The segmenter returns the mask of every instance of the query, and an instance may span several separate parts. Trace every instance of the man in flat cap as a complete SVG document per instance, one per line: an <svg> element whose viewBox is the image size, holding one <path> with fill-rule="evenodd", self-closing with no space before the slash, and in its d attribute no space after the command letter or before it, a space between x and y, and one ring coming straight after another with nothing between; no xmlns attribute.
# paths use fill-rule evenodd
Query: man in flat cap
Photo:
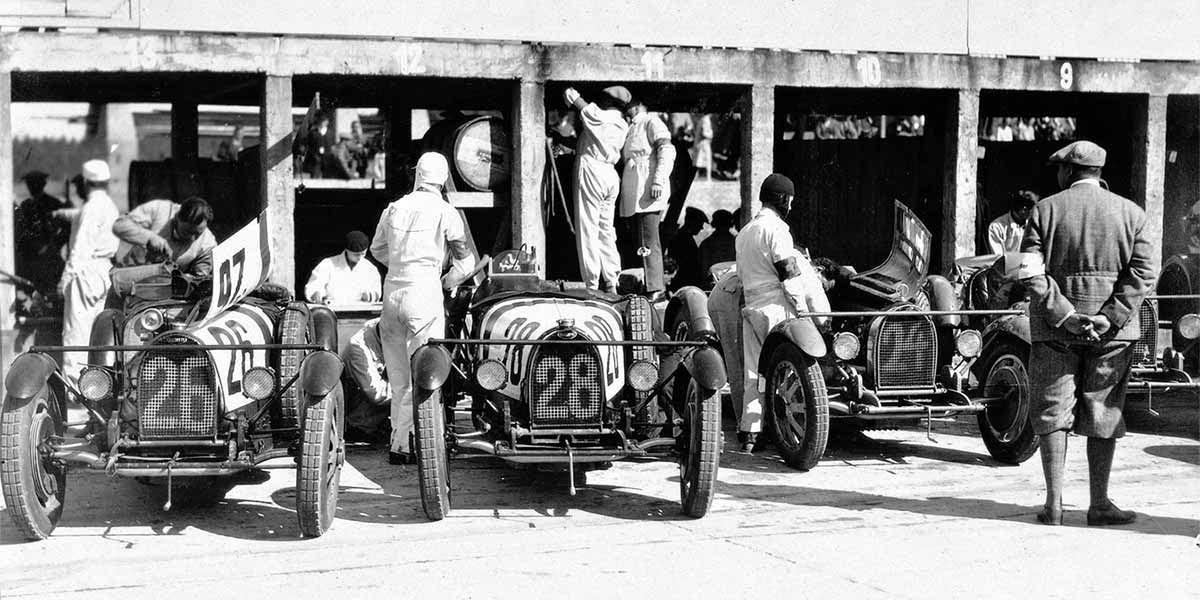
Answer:
<svg viewBox="0 0 1200 600"><path fill-rule="evenodd" d="M61 209L54 212L56 216L71 219L71 228L68 259L57 289L64 298L63 330L62 341L65 346L88 346L93 322L102 309L110 287L109 272L118 247L118 239L112 231L119 214L118 210L107 192L110 170L106 161L96 159L83 163L81 175L75 178L76 191L85 201L80 209ZM86 359L86 352L64 352L62 370L68 378L77 379Z"/></svg>
<svg viewBox="0 0 1200 600"><path fill-rule="evenodd" d="M575 175L574 206L581 279L590 288L599 290L602 280L604 290L615 293L620 263L613 220L621 182L614 165L618 162L629 129L622 112L632 99L630 92L622 86L613 86L604 89L600 99L590 104L573 88L568 88L563 95L567 105L579 110L581 126L576 150L577 158Z"/></svg>
<svg viewBox="0 0 1200 600"><path fill-rule="evenodd" d="M40 171L31 171L22 178L30 196L20 204L14 215L15 259L15 273L33 282L39 291L46 293L53 289L61 276L64 266L62 251L69 241L70 229L64 222L53 217L54 211L70 207L66 201L45 192L47 174Z"/></svg>
<svg viewBox="0 0 1200 600"><path fill-rule="evenodd" d="M1100 175L1106 156L1104 149L1089 141L1077 141L1055 152L1049 160L1058 167L1058 183L1064 190L1043 200L1034 207L1020 250L1041 259L1045 273L1026 280L1032 298L1029 309L1032 346L1030 357L1031 419L1034 430L1039 436L1046 487L1046 502L1036 520L1049 525L1062 524L1062 491L1068 430L1086 437L1090 484L1090 504L1086 519L1089 526L1118 525L1134 521L1136 513L1120 509L1108 498L1108 482L1117 438L1126 432L1122 415L1133 345L1140 335L1139 306L1156 281L1159 267L1158 251L1148 237L1146 212L1135 203L1101 188Z"/></svg>
<svg viewBox="0 0 1200 600"><path fill-rule="evenodd" d="M737 270L742 282L745 306L742 311L744 381L741 416L738 428L738 442L743 452L757 450L756 443L762 424L762 395L758 366L764 340L774 326L802 312L829 311L828 301L815 271L807 258L796 250L786 219L794 196L794 185L790 179L780 174L772 174L766 178L760 189L761 210L738 234L735 241ZM824 319L817 324L824 326Z"/></svg>
<svg viewBox="0 0 1200 600"><path fill-rule="evenodd" d="M342 253L321 260L313 270L305 286L305 297L309 302L325 304L340 304L379 301L382 296L381 275L377 267L365 258L370 241L365 232L354 230L345 235L345 247Z"/></svg>

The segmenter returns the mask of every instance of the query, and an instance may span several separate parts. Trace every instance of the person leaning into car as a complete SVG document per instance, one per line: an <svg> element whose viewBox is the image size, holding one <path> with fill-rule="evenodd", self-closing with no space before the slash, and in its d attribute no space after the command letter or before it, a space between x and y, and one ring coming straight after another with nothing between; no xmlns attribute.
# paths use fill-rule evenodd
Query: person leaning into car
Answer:
<svg viewBox="0 0 1200 600"><path fill-rule="evenodd" d="M1086 437L1090 490L1087 525L1119 525L1135 521L1136 513L1118 508L1108 497L1108 482L1117 439L1126 432L1122 415L1134 343L1140 337L1139 306L1157 278L1159 263L1157 252L1148 236L1146 212L1132 201L1102 189L1099 177L1107 155L1104 149L1090 141L1077 141L1052 154L1050 162L1058 165L1058 183L1064 190L1039 202L1033 209L1021 247L1023 261L1035 269L1025 281L1033 298L1029 306L1031 345L1030 359L1031 420L1040 445L1046 488L1046 502L1036 520L1053 526L1062 524L1062 493L1068 429ZM1045 274L1035 273L1040 265Z"/></svg>
<svg viewBox="0 0 1200 600"><path fill-rule="evenodd" d="M774 326L803 312L828 312L829 304L815 270L804 255L796 251L786 218L794 195L794 185L790 179L780 174L772 174L766 178L760 189L761 210L738 234L735 240L737 271L742 281L745 306L742 311L744 381L741 416L738 431L738 441L742 450L748 452L756 449L757 436L762 427L762 399L765 383L759 376L757 367L765 338ZM823 328L829 319L821 318L816 321Z"/></svg>
<svg viewBox="0 0 1200 600"><path fill-rule="evenodd" d="M370 249L372 255L387 266L379 328L386 368L392 391L391 404L392 429L389 456L391 464L405 464L413 461L413 412L410 360L413 353L430 339L445 336L445 316L442 288L442 266L448 252L460 261L470 256L464 222L455 208L443 200L442 191L449 177L449 166L444 156L435 152L426 152L417 161L414 191L391 203L381 215ZM462 269L456 261L454 269Z"/></svg>
<svg viewBox="0 0 1200 600"><path fill-rule="evenodd" d="M116 264L124 267L171 261L181 272L203 278L212 277L212 251L217 245L214 235L208 228L214 217L212 207L202 198L193 195L181 204L168 200L153 200L143 203L115 221L111 230L123 243L117 255Z"/></svg>

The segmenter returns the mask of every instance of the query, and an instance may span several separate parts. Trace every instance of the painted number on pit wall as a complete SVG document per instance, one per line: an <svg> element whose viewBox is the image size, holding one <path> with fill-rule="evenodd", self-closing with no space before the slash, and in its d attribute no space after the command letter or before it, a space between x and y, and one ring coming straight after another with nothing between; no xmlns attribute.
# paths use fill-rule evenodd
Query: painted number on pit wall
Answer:
<svg viewBox="0 0 1200 600"><path fill-rule="evenodd" d="M398 65L399 72L404 75L410 75L426 73L426 67L423 61L423 46L417 43L405 43L400 45L395 54Z"/></svg>
<svg viewBox="0 0 1200 600"><path fill-rule="evenodd" d="M643 53L641 61L646 79L664 79L665 75L665 53L657 50L648 50Z"/></svg>
<svg viewBox="0 0 1200 600"><path fill-rule="evenodd" d="M1074 83L1073 65L1069 62L1063 62L1060 67L1059 72L1060 79L1059 80L1060 87L1065 90L1071 89Z"/></svg>
<svg viewBox="0 0 1200 600"><path fill-rule="evenodd" d="M858 57L856 63L856 67L860 80L864 85L871 86L877 86L881 84L882 80L882 72L880 60L877 56L868 55Z"/></svg>

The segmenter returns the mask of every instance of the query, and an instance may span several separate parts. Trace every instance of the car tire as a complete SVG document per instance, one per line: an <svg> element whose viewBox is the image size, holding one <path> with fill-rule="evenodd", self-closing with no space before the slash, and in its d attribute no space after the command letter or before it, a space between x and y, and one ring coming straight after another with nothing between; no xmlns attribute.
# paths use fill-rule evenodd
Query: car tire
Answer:
<svg viewBox="0 0 1200 600"><path fill-rule="evenodd" d="M653 309L648 300L640 296L634 296L629 299L626 322L626 338L635 341L650 341L654 340L652 317ZM653 422L662 422L667 418L657 399L648 405L634 418L642 423ZM635 346L630 348L629 364L635 361L648 361L658 365L658 359L656 348L651 346ZM643 426L638 428L637 434L645 438L656 438L662 433L662 426ZM641 392L631 391L634 402L640 403L648 397L649 392Z"/></svg>
<svg viewBox="0 0 1200 600"><path fill-rule="evenodd" d="M827 390L820 367L816 360L789 343L781 343L772 351L765 375L767 379L764 401L764 414L765 426L786 464L798 470L806 471L815 466L823 455L828 442L830 421Z"/></svg>
<svg viewBox="0 0 1200 600"><path fill-rule="evenodd" d="M416 453L418 476L423 509L428 518L435 521L444 519L450 512L450 475L446 442L445 408L443 404L441 387L431 391L423 390L418 387L413 392Z"/></svg>
<svg viewBox="0 0 1200 600"><path fill-rule="evenodd" d="M279 394L279 428L297 427L302 423L302 395L297 382L293 381L298 375L301 363L309 351L297 349L287 349L278 351L278 362L279 382L294 382ZM293 302L284 309L279 325L279 344L305 344L310 342L309 319L307 307L301 303Z"/></svg>
<svg viewBox="0 0 1200 600"><path fill-rule="evenodd" d="M705 516L713 499L719 466L721 448L720 391L705 388L693 379L688 385L685 401L684 431L687 441L686 451L682 454L680 464L680 485L682 512L688 516L698 518Z"/></svg>
<svg viewBox="0 0 1200 600"><path fill-rule="evenodd" d="M62 463L51 461L45 449L45 442L52 436L64 436L65 426L61 404L49 385L45 385L29 400L6 398L0 423L0 480L7 509L18 532L28 540L41 540L47 538L59 522L64 506L66 486L66 467Z"/></svg>
<svg viewBox="0 0 1200 600"><path fill-rule="evenodd" d="M307 537L319 537L329 529L335 516L339 493L340 473L345 460L344 438L343 434L344 394L340 384L324 397L304 410L304 420L297 478L296 507L301 533Z"/></svg>
<svg viewBox="0 0 1200 600"><path fill-rule="evenodd" d="M1039 437L1034 431L1030 420L1031 400L1027 367L1029 355L1028 346L1005 340L990 347L981 358L978 372L984 396L1005 396L1003 401L989 403L988 408L976 416L982 439L992 457L1003 463L1019 464L1030 458L1038 449Z"/></svg>

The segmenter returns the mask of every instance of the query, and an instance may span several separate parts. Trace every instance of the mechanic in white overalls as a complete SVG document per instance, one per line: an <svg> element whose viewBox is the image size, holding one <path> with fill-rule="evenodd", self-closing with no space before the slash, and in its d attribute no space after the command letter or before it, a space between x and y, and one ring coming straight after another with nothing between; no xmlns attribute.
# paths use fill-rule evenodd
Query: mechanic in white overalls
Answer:
<svg viewBox="0 0 1200 600"><path fill-rule="evenodd" d="M808 258L795 249L786 219L794 194L794 187L791 179L779 174L772 174L766 178L760 189L761 210L738 234L736 240L737 272L742 281L745 305L742 312L744 389L742 410L738 430L738 441L743 452L753 451L762 425L762 397L765 390L765 379L761 379L757 369L765 337L774 326L802 312L828 312L829 305L820 281ZM821 318L816 321L819 328L827 326L828 318Z"/></svg>
<svg viewBox="0 0 1200 600"><path fill-rule="evenodd" d="M450 176L447 161L441 154L429 152L421 155L416 167L416 180L413 192L391 203L382 214L370 250L372 255L387 266L383 295L384 302L379 325L385 363L392 391L391 408L392 427L389 460L393 465L413 462L413 412L410 361L411 355L428 340L445 335L445 317L441 279L441 271L448 250L455 259L462 260L470 256L463 220L457 211L442 198L441 190Z"/></svg>
<svg viewBox="0 0 1200 600"><path fill-rule="evenodd" d="M622 111L632 98L628 90L620 85L604 88L602 97L595 103L586 102L574 88L568 88L563 95L568 105L579 110L581 126L576 150L577 156L574 187L574 208L581 279L590 289L600 289L601 279L606 291L615 292L620 264L613 219L621 182L614 166L620 158L628 130Z"/></svg>
<svg viewBox="0 0 1200 600"><path fill-rule="evenodd" d="M107 192L110 170L106 162L98 159L85 162L82 166L82 173L76 183L78 194L85 199L82 207L56 210L53 214L57 217L69 219L71 223L68 259L57 289L64 299L62 343L67 346L84 346L89 344L93 322L103 309L110 286L109 272L120 243L112 229L120 213ZM64 352L62 370L69 379L77 380L86 359L86 352Z"/></svg>

